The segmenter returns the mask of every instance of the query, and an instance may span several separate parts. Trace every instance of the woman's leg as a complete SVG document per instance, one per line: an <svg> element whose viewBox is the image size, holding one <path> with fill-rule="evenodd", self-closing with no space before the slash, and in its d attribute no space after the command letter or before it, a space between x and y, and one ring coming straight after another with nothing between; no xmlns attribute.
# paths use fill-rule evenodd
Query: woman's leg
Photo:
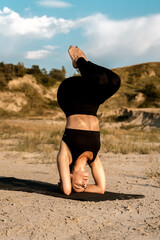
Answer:
<svg viewBox="0 0 160 240"><path fill-rule="evenodd" d="M106 99L110 97L119 89L121 81L119 76L115 73L112 71L108 69L97 65L89 61L86 61L84 58L80 57L77 61L77 65L80 71L82 76L88 81L91 83L89 84L96 84L97 88L97 90L99 89L103 96L104 93L106 98Z"/></svg>
<svg viewBox="0 0 160 240"><path fill-rule="evenodd" d="M110 97L119 89L121 80L119 76L115 73L108 69L97 65L89 61L88 60L82 50L77 47L71 46L70 46L69 50L69 54L72 60L73 64L73 66L75 65L80 71L82 76L88 85L90 85L93 92L93 93L97 95L99 99L98 102L102 103L107 99Z"/></svg>

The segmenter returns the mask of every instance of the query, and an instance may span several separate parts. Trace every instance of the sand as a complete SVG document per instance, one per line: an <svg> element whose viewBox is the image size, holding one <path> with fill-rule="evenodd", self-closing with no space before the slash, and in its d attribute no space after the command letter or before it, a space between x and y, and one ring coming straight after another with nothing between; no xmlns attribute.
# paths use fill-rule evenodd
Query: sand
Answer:
<svg viewBox="0 0 160 240"><path fill-rule="evenodd" d="M58 178L56 163L50 164L40 164L33 160L39 157L38 153L2 152L0 154L0 163L1 167L0 172L0 240L54 240L71 240L75 239L78 240L83 239L87 240L92 239L119 240L123 239L130 240L160 240L160 185L155 177L149 177L149 173L155 167L160 166L160 154L150 154L146 155L132 154L125 155L119 154L109 154L100 152L100 157L105 168L107 188L106 191L112 195L121 196L120 194L136 194L144 197L128 199L117 197L117 199L107 198L103 201L94 202L94 198L92 201L84 201L62 198L60 195L58 198L54 192L45 192L45 184L57 184ZM38 181L45 183L41 189L34 189L34 181ZM7 183L2 183L5 178ZM24 178L28 182L22 182ZM57 155L55 151L54 157Z"/></svg>

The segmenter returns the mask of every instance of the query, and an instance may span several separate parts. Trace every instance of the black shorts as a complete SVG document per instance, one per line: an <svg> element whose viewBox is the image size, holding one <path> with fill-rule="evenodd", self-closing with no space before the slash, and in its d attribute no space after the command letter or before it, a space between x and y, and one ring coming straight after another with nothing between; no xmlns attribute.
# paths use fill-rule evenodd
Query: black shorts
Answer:
<svg viewBox="0 0 160 240"><path fill-rule="evenodd" d="M100 150L100 132L98 131L81 130L77 129L72 129L66 128L62 139L67 145L72 155L72 164L71 168L72 168L75 162L81 154L85 152L86 151L91 151L93 154L93 159L87 163L91 164L95 159L99 150Z"/></svg>

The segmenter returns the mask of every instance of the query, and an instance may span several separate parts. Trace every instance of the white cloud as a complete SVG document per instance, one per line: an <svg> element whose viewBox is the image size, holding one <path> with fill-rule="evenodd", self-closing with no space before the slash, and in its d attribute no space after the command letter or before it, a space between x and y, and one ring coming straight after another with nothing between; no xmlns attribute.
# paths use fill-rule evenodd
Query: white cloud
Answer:
<svg viewBox="0 0 160 240"><path fill-rule="evenodd" d="M1 46L5 46L6 41L10 46L6 45L1 51L9 54L10 48L12 51L16 51L23 47L24 42L27 47L34 41L38 41L46 38L50 39L59 34L68 34L74 30L79 30L79 44L86 52L88 56L94 59L104 59L117 61L119 65L125 60L127 63L131 59L137 59L141 57L144 59L154 59L155 55L157 57L160 50L160 14L152 15L149 16L122 20L113 20L102 14L98 14L74 20L68 19L43 16L40 17L36 16L28 18L21 17L18 13L6 7L0 10L0 36L1 34L0 42ZM40 50L36 51L30 51L26 53L25 57L29 59L37 59L47 57L54 48L55 50L55 46L47 45ZM70 39L74 38L71 34Z"/></svg>
<svg viewBox="0 0 160 240"><path fill-rule="evenodd" d="M50 38L59 33L67 33L72 29L75 27L75 22L71 20L67 20L62 18L57 19L54 17L49 17L45 16L39 17L36 16L31 18L24 18L22 17L17 13L13 11L6 7L0 13L0 34L7 36L17 36L15 37L29 35L29 37L34 38Z"/></svg>
<svg viewBox="0 0 160 240"><path fill-rule="evenodd" d="M49 54L50 56L50 51L42 49L43 50L31 51L26 52L24 59L25 58L26 59L30 59L34 60L46 58Z"/></svg>
<svg viewBox="0 0 160 240"><path fill-rule="evenodd" d="M58 48L58 46L48 45L43 46L44 49L37 50L31 51L27 51L25 54L24 58L26 59L30 59L34 60L39 59L43 59L49 56L53 51L54 50Z"/></svg>
<svg viewBox="0 0 160 240"><path fill-rule="evenodd" d="M42 6L48 7L59 8L63 8L73 6L71 4L63 1L56 1L48 0L50 1L44 0L40 1L37 1L38 4Z"/></svg>
<svg viewBox="0 0 160 240"><path fill-rule="evenodd" d="M129 57L133 56L133 57L147 54L153 46L157 46L160 53L160 14L137 18L133 19L119 20L120 21L111 20L105 16L100 14L98 14L88 18L88 23L84 25L84 34L87 39L85 46L89 55L93 57L113 56L115 57L121 58L129 56Z"/></svg>
<svg viewBox="0 0 160 240"><path fill-rule="evenodd" d="M3 12L7 14L8 13L12 13L12 9L11 11L8 7L4 7L3 10L4 11L0 13L4 13Z"/></svg>
<svg viewBox="0 0 160 240"><path fill-rule="evenodd" d="M49 50L53 50L59 47L57 46L49 45L45 45L44 48Z"/></svg>

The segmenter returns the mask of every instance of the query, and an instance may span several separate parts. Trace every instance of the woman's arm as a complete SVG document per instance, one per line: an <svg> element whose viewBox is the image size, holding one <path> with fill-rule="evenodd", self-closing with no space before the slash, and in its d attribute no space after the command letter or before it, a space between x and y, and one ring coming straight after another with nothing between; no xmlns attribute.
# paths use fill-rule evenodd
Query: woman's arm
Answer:
<svg viewBox="0 0 160 240"><path fill-rule="evenodd" d="M90 167L91 167L92 174L95 181L95 184L91 184L87 185L87 189L86 187L85 192L90 192L99 193L103 194L105 192L106 186L106 182L104 170L101 162L98 156L98 154L95 160L91 165Z"/></svg>
<svg viewBox="0 0 160 240"><path fill-rule="evenodd" d="M59 172L60 178L60 182L62 191L67 195L71 195L70 194L72 190L71 181L69 165L69 161L71 156L69 152L68 148L64 141L61 142L61 143L59 152L57 158L57 164Z"/></svg>

